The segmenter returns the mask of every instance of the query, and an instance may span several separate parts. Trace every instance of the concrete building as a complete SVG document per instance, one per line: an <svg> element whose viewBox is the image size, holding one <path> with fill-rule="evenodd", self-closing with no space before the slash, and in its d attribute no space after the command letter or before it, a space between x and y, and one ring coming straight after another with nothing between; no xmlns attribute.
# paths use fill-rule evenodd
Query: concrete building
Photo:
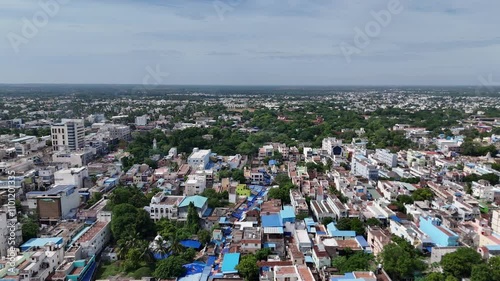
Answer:
<svg viewBox="0 0 500 281"><path fill-rule="evenodd" d="M81 149L85 146L84 139L85 132L84 131L84 124L83 120L79 119L63 119L61 123L52 125L51 128L51 139L54 150L60 150L58 151L68 150L72 151L76 150Z"/></svg>
<svg viewBox="0 0 500 281"><path fill-rule="evenodd" d="M39 141L37 137L35 136L25 136L13 140L10 142L14 144L17 156L26 156L44 147L45 147L45 141Z"/></svg>
<svg viewBox="0 0 500 281"><path fill-rule="evenodd" d="M8 250L11 245L9 245L9 240L10 234L12 231L12 227L16 228L15 229L15 233L14 240L10 240L15 242L14 246L18 246L22 239L21 226L17 221L17 219L13 219L9 214L9 212L4 210L0 210L0 257L4 257L8 255Z"/></svg>
<svg viewBox="0 0 500 281"><path fill-rule="evenodd" d="M166 218L172 220L178 220L178 207L184 198L184 196L166 196L163 192L159 192L152 198L149 207L145 210L150 213L150 218L155 221L156 221L162 218Z"/></svg>
<svg viewBox="0 0 500 281"><path fill-rule="evenodd" d="M259 227L245 227L243 230L243 236L241 241L240 242L240 251L243 253L254 253L261 249L262 247L262 229Z"/></svg>
<svg viewBox="0 0 500 281"><path fill-rule="evenodd" d="M200 194L205 190L206 186L206 176L204 175L190 175L189 174L188 179L185 183L185 195L190 196Z"/></svg>
<svg viewBox="0 0 500 281"><path fill-rule="evenodd" d="M201 167L204 169L207 165L209 162L210 158L211 150L201 150L197 148L194 148L192 153L188 158L187 160L190 167L195 168Z"/></svg>
<svg viewBox="0 0 500 281"><path fill-rule="evenodd" d="M148 116L146 115L142 115L144 116L137 116L135 119L135 125L138 126L146 126L148 121Z"/></svg>
<svg viewBox="0 0 500 281"><path fill-rule="evenodd" d="M459 236L455 233L449 229L441 225L441 220L437 218L429 217L425 217L421 216L420 218L419 229L423 232L428 235L434 244L441 247L458 246L458 242Z"/></svg>
<svg viewBox="0 0 500 281"><path fill-rule="evenodd" d="M492 213L492 218L491 223L493 232L500 234L500 210L494 210Z"/></svg>
<svg viewBox="0 0 500 281"><path fill-rule="evenodd" d="M322 150L326 152L329 156L343 156L342 140L339 140L333 137L329 137L322 140Z"/></svg>
<svg viewBox="0 0 500 281"><path fill-rule="evenodd" d="M34 200L34 207L36 208L39 218L41 224L56 224L59 220L69 218L76 216L76 211L80 203L80 195L76 190L76 186L72 185L57 185L46 191L32 191L27 193L28 200Z"/></svg>
<svg viewBox="0 0 500 281"><path fill-rule="evenodd" d="M389 167L396 167L398 163L397 162L397 154L393 153L386 149L376 149L374 156L379 162L384 164L388 166Z"/></svg>
<svg viewBox="0 0 500 281"><path fill-rule="evenodd" d="M55 163L65 163L69 165L71 167L81 167L88 164L92 158L93 156L92 150L88 149L89 150L85 149L86 150L72 151L57 151L53 153L52 157L52 161Z"/></svg>
<svg viewBox="0 0 500 281"><path fill-rule="evenodd" d="M356 154L352 159L351 166L351 170L352 174L356 176L360 176L367 179L374 180L378 179L378 170L377 166L370 163L368 158L360 154Z"/></svg>
<svg viewBox="0 0 500 281"><path fill-rule="evenodd" d="M88 176L88 171L87 167L79 167L81 168L77 168L63 169L55 172L54 175L55 184L58 185L73 185L77 187L75 188L83 188L84 186L84 180L89 177Z"/></svg>
<svg viewBox="0 0 500 281"><path fill-rule="evenodd" d="M63 260L64 254L64 249L61 245L52 243L49 242L23 252L14 257L15 262L15 267L3 266L0 270L0 280L41 281L49 280L49 276Z"/></svg>
<svg viewBox="0 0 500 281"><path fill-rule="evenodd" d="M88 228L87 228L80 238L76 241L76 245L81 246L82 254L83 258L91 257L100 253L105 248L111 237L111 225L110 221L97 221Z"/></svg>
<svg viewBox="0 0 500 281"><path fill-rule="evenodd" d="M186 220L187 218L188 212L188 208L191 202L192 203L193 203L200 218L201 217L202 217L208 207L208 199L205 197L197 195L193 195L195 196L187 196L179 203L178 212L178 219L181 220Z"/></svg>

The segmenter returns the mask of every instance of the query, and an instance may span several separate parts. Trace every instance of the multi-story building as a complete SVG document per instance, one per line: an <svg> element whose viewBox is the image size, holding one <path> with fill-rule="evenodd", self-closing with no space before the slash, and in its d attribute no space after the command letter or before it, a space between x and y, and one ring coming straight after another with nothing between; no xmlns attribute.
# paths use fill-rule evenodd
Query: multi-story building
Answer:
<svg viewBox="0 0 500 281"><path fill-rule="evenodd" d="M322 150L326 152L328 156L342 156L343 152L342 144L342 140L339 140L333 137L329 137L322 140Z"/></svg>
<svg viewBox="0 0 500 281"><path fill-rule="evenodd" d="M111 235L111 225L110 221L98 221L92 224L82 235L76 242L81 248L81 251L83 258L91 257L100 253L106 246L110 239Z"/></svg>
<svg viewBox="0 0 500 281"><path fill-rule="evenodd" d="M72 151L81 149L85 147L84 138L85 134L84 129L84 124L83 120L79 119L63 119L61 123L52 125L51 128L51 139L53 148L60 151L64 150L68 150Z"/></svg>
<svg viewBox="0 0 500 281"><path fill-rule="evenodd" d="M188 179L185 183L185 195L190 196L200 194L205 190L206 186L206 176L204 175L190 175L189 174Z"/></svg>
<svg viewBox="0 0 500 281"><path fill-rule="evenodd" d="M135 125L138 126L146 126L148 121L148 116L146 115L142 115L144 116L137 116L135 119Z"/></svg>
<svg viewBox="0 0 500 281"><path fill-rule="evenodd" d="M50 274L54 272L58 265L62 262L64 255L64 249L60 244L48 243L43 245L31 248L21 253L19 253L14 257L15 263L14 267L5 266L0 269L0 280L38 281L43 281L48 279Z"/></svg>
<svg viewBox="0 0 500 281"><path fill-rule="evenodd" d="M122 125L110 124L105 127L109 133L109 138L112 140L128 140L131 138L131 134L130 127L125 125Z"/></svg>
<svg viewBox="0 0 500 281"><path fill-rule="evenodd" d="M193 196L167 196L162 192L158 192L151 200L150 205L143 208L150 213L150 218L156 221L162 218L167 218L173 220L185 220L187 217L189 203L193 203L196 209L199 216L202 217L208 207L207 198L202 196L197 195Z"/></svg>
<svg viewBox="0 0 500 281"><path fill-rule="evenodd" d="M38 176L41 178L42 184L46 186L51 185L55 183L54 174L56 170L57 169L53 166L42 169L38 171Z"/></svg>
<svg viewBox="0 0 500 281"><path fill-rule="evenodd" d="M188 157L187 161L190 167L195 168L201 167L202 169L206 169L205 168L209 162L211 153L211 149L205 150L201 150L197 148L194 148L192 154Z"/></svg>
<svg viewBox="0 0 500 281"><path fill-rule="evenodd" d="M384 246L390 243L391 243L391 233L388 231L384 229L377 227L368 227L367 234L367 241L369 244L373 253L375 256L382 252Z"/></svg>
<svg viewBox="0 0 500 281"><path fill-rule="evenodd" d="M85 150L73 151L57 151L53 153L52 157L52 161L55 163L65 163L69 165L71 167L81 167L88 164L94 156L92 150L88 149L83 149Z"/></svg>
<svg viewBox="0 0 500 281"><path fill-rule="evenodd" d="M492 229L495 233L500 234L500 210L495 210L492 212L492 216L491 225Z"/></svg>
<svg viewBox="0 0 500 281"><path fill-rule="evenodd" d="M262 247L262 231L260 227L245 227L243 230L243 236L241 241L240 242L240 251L243 253L254 253L261 249Z"/></svg>
<svg viewBox="0 0 500 281"><path fill-rule="evenodd" d="M315 279L311 271L307 266L303 265L290 265L286 266L274 266L273 270L265 271L263 273L260 277L260 281L314 281Z"/></svg>
<svg viewBox="0 0 500 281"><path fill-rule="evenodd" d="M8 250L11 245L10 245L9 241L14 241L16 247L21 241L22 236L21 231L21 225L17 221L17 219L12 219L9 214L8 210L0 210L0 256L4 257L8 255ZM15 240L12 240L10 235L14 227L15 236L11 237Z"/></svg>
<svg viewBox="0 0 500 281"><path fill-rule="evenodd" d="M437 218L430 217L426 217L420 216L419 227L421 231L428 235L436 246L445 247L454 246L458 246L458 242L459 236L455 233L449 229L441 225L441 220Z"/></svg>
<svg viewBox="0 0 500 281"><path fill-rule="evenodd" d="M184 198L184 196L168 196L163 193L164 192L160 192L152 197L150 205L146 210L150 212L150 218L155 221L156 221L162 218L166 218L170 220L177 220L178 216L178 207Z"/></svg>
<svg viewBox="0 0 500 281"><path fill-rule="evenodd" d="M78 188L83 188L84 186L84 181L88 176L88 171L87 167L79 167L81 168L77 168L63 169L55 172L54 175L55 184L58 185L73 185L77 187Z"/></svg>
<svg viewBox="0 0 500 281"><path fill-rule="evenodd" d="M384 164L388 166L389 167L396 167L398 163L397 162L397 154L393 153L386 149L376 149L374 156L379 162Z"/></svg>
<svg viewBox="0 0 500 281"><path fill-rule="evenodd" d="M76 216L76 211L80 203L80 196L76 189L76 186L72 185L57 185L46 191L32 191L27 193L28 201L34 201L28 204L32 207L36 208L40 223L45 224L56 224L59 220Z"/></svg>
<svg viewBox="0 0 500 281"><path fill-rule="evenodd" d="M378 177L378 170L377 166L370 163L368 159L364 156L360 154L356 154L352 159L351 168L352 175L353 174L356 176L360 176L364 178L372 180L376 180Z"/></svg>
<svg viewBox="0 0 500 281"><path fill-rule="evenodd" d="M16 153L19 156L25 156L30 154L44 147L45 145L45 141L39 141L37 137L35 136L26 136L15 139L10 142L13 143L15 147Z"/></svg>

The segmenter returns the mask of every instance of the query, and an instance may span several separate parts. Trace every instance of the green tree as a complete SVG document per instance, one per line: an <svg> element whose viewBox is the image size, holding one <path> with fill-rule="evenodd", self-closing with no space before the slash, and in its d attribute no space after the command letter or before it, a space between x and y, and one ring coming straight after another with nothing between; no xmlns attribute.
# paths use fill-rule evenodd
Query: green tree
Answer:
<svg viewBox="0 0 500 281"><path fill-rule="evenodd" d="M272 252L270 248L263 248L259 250L255 253L255 256L258 261L267 260L267 257L272 254Z"/></svg>
<svg viewBox="0 0 500 281"><path fill-rule="evenodd" d="M232 176L233 180L238 181L240 183L245 183L246 181L246 179L244 175L244 171L240 169L236 169L232 171Z"/></svg>
<svg viewBox="0 0 500 281"><path fill-rule="evenodd" d="M356 252L355 254L347 256L340 256L336 258L332 261L332 266L338 269L342 275L343 274L348 272L359 271L365 271L369 270L370 265L373 260L373 256L362 252Z"/></svg>
<svg viewBox="0 0 500 281"><path fill-rule="evenodd" d="M255 255L253 255L249 254L242 257L239 263L236 267L236 270L238 270L240 276L244 277L246 281L255 281L259 280L259 269Z"/></svg>
<svg viewBox="0 0 500 281"><path fill-rule="evenodd" d="M389 244L384 247L382 252L380 255L384 269L394 280L399 280L407 278L413 278L416 271L417 272L425 270L426 265L417 254L415 250L412 245L405 241L398 240L398 242Z"/></svg>
<svg viewBox="0 0 500 281"><path fill-rule="evenodd" d="M188 208L187 220L186 222L187 226L190 230L190 233L194 234L198 232L200 224L199 226L199 223L200 219L197 211L195 206L193 202L190 202Z"/></svg>
<svg viewBox="0 0 500 281"><path fill-rule="evenodd" d="M433 200L431 199L435 196L429 188L421 188L414 191L411 196L414 201L418 201Z"/></svg>
<svg viewBox="0 0 500 281"><path fill-rule="evenodd" d="M203 244L205 244L209 243L211 239L211 235L209 231L202 229L203 230L199 230L197 236L198 236L198 240Z"/></svg>
<svg viewBox="0 0 500 281"><path fill-rule="evenodd" d="M500 280L498 279L494 279L491 273L490 268L487 264L483 263L483 264L474 265L472 268L471 275L471 281L485 281Z"/></svg>
<svg viewBox="0 0 500 281"><path fill-rule="evenodd" d="M444 273L451 275L459 279L465 278L469 278L471 275L472 269L474 265L478 265L482 263L481 255L473 249L468 247L464 247L456 250L455 252L446 254L442 257L442 259L440 263Z"/></svg>
<svg viewBox="0 0 500 281"><path fill-rule="evenodd" d="M182 276L187 270L182 266L185 264L185 260L177 256L169 256L169 257L158 262L155 270L153 274L155 278L162 279L173 278Z"/></svg>
<svg viewBox="0 0 500 281"><path fill-rule="evenodd" d="M37 222L33 219L29 217L27 218L22 219L22 233L23 241L25 242L32 238L36 238L38 236L39 230L39 226Z"/></svg>
<svg viewBox="0 0 500 281"><path fill-rule="evenodd" d="M380 220L379 220L375 218L370 218L366 220L366 225L371 226L381 226L381 224Z"/></svg>
<svg viewBox="0 0 500 281"><path fill-rule="evenodd" d="M425 281L445 281L446 275L442 274L444 273L434 272L432 272L425 276Z"/></svg>
<svg viewBox="0 0 500 281"><path fill-rule="evenodd" d="M327 225L334 221L333 218L329 217L326 217L322 219L321 223L326 226Z"/></svg>
<svg viewBox="0 0 500 281"><path fill-rule="evenodd" d="M148 206L150 202L144 194L144 193L135 187L117 187L113 192L110 197L110 206L112 207L116 205L127 203L132 205L138 208L143 208L144 206Z"/></svg>

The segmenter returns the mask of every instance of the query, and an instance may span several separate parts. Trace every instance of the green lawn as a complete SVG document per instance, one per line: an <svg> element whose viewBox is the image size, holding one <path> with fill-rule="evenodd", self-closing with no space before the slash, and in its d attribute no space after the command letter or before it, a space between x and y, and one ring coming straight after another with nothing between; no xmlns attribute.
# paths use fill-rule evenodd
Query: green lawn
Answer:
<svg viewBox="0 0 500 281"><path fill-rule="evenodd" d="M107 279L108 277L121 275L122 273L120 269L119 264L118 262L115 262L111 263L101 263L97 273L97 278L95 279Z"/></svg>

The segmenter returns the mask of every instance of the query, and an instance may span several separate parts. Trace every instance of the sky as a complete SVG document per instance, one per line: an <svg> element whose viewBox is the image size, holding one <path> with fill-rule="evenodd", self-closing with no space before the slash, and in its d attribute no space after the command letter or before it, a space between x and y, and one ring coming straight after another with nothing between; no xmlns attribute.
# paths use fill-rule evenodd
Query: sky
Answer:
<svg viewBox="0 0 500 281"><path fill-rule="evenodd" d="M0 83L148 84L201 85L457 85L500 84L500 16L500 1L494 0L228 0L1 0L0 6Z"/></svg>

